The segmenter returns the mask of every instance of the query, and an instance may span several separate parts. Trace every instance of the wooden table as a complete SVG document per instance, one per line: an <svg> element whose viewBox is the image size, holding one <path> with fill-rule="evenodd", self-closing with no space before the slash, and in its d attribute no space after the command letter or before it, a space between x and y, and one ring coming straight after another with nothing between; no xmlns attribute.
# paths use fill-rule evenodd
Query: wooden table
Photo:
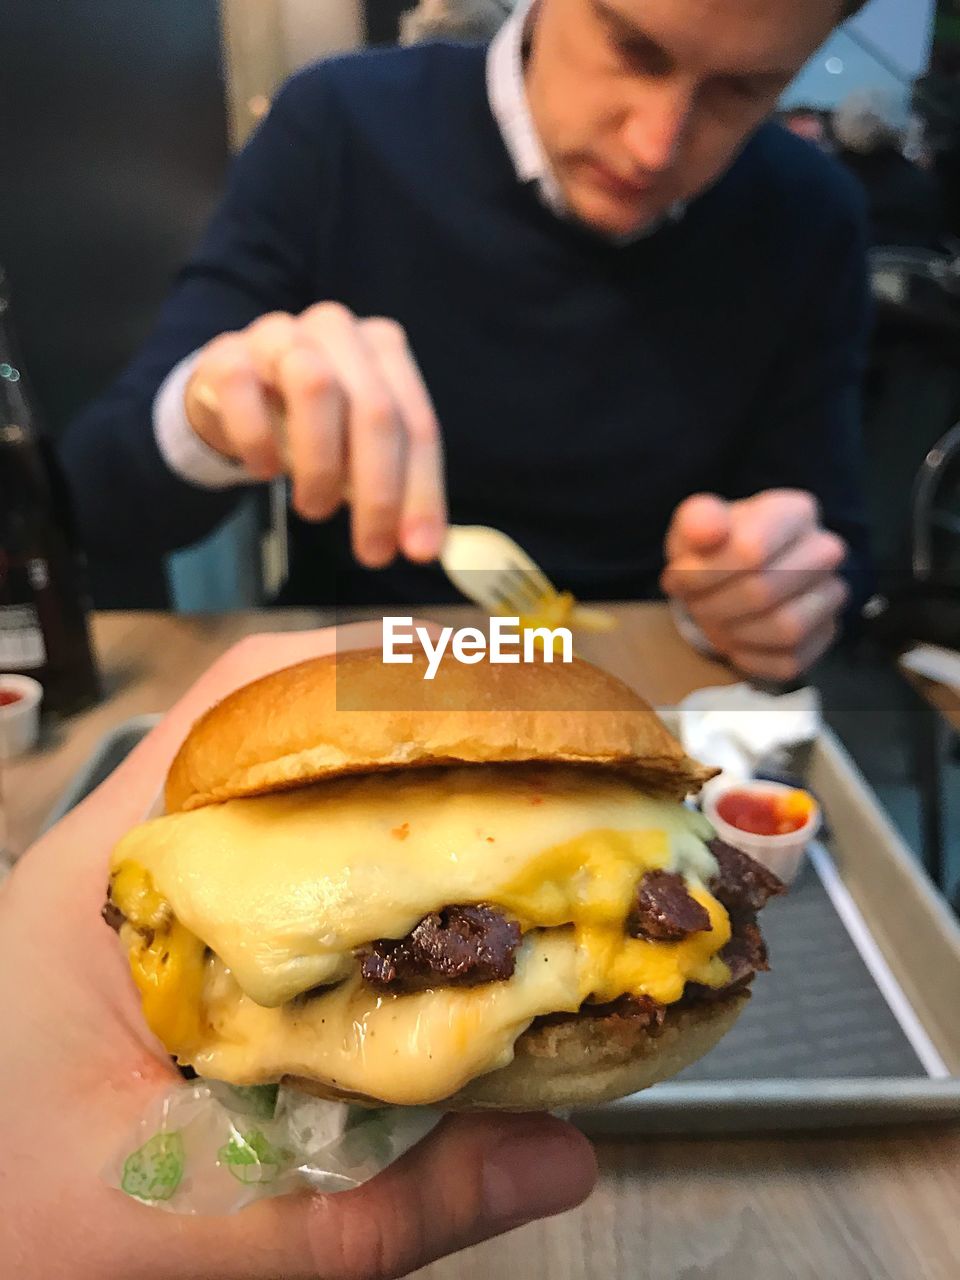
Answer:
<svg viewBox="0 0 960 1280"><path fill-rule="evenodd" d="M871 1132L699 1140L663 1138L599 1142L601 1185L586 1205L560 1219L531 1226L423 1271L424 1280L483 1280L510 1275L522 1280L845 1280L955 1280L960 1274L960 1127L944 1126ZM206 618L119 614L97 617L94 632L111 693L105 704L73 720L45 750L6 768L7 796L13 808L12 836L23 846L33 837L56 798L108 728L131 716L165 709L225 646L257 630L292 630L329 620L314 613L273 612ZM621 626L611 635L585 638L581 651L627 679L658 705L671 705L693 687L730 680L724 669L695 655L682 644L662 606L618 607ZM470 611L430 609L428 615L463 624Z"/></svg>

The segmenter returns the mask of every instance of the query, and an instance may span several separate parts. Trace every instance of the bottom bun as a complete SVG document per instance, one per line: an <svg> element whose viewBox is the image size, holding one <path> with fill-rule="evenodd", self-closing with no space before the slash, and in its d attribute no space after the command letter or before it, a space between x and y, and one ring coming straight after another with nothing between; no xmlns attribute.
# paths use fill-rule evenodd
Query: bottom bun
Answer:
<svg viewBox="0 0 960 1280"><path fill-rule="evenodd" d="M652 1033L643 1020L613 1015L600 1017L587 1015L533 1026L518 1039L514 1060L507 1066L476 1078L454 1095L432 1105L447 1111L489 1109L518 1110L548 1110L595 1105L642 1090L672 1077L708 1053L732 1027L750 996L742 991L721 1000L668 1009L661 1029ZM284 1083L322 1098L375 1107L385 1105L376 1099L342 1092L321 1082L299 1077L284 1077Z"/></svg>

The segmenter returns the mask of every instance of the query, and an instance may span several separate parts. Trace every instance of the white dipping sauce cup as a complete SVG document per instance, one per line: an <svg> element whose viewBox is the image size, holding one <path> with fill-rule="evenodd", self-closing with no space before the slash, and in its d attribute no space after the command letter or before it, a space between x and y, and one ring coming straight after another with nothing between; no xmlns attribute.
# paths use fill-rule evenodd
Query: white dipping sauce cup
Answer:
<svg viewBox="0 0 960 1280"><path fill-rule="evenodd" d="M795 831L777 835L763 835L746 832L726 822L717 812L717 803L723 795L731 791L743 791L755 795L766 795L792 792L799 788L772 781L749 780L708 785L703 798L703 811L718 835L724 842L746 853L775 873L788 886L797 876L806 846L816 836L821 824L821 810L811 796L814 807L806 823Z"/></svg>
<svg viewBox="0 0 960 1280"><path fill-rule="evenodd" d="M0 759L8 759L24 753L36 745L39 735L39 720L43 689L39 682L29 677L15 674L0 674L0 690L6 690L20 695L16 702L0 706Z"/></svg>

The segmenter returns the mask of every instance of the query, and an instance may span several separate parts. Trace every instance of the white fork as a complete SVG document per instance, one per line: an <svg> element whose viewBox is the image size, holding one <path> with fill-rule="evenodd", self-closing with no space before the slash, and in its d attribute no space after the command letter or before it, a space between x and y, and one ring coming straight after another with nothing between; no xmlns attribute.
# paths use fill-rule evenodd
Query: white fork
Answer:
<svg viewBox="0 0 960 1280"><path fill-rule="evenodd" d="M605 611L587 608L575 603L569 594L559 592L532 558L508 535L491 527L451 525L440 554L440 562L448 578L459 591L491 615L518 616L539 621L568 622L574 627L596 632L607 631L615 627L615 619Z"/></svg>

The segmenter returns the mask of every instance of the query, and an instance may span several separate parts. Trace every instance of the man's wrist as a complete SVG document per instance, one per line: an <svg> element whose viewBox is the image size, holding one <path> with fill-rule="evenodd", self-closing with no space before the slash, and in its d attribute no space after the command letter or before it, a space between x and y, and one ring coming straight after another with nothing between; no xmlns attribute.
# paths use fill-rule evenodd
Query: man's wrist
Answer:
<svg viewBox="0 0 960 1280"><path fill-rule="evenodd" d="M681 637L692 647L702 654L709 657L719 656L718 652L695 621L686 606L678 600L672 597L668 597L668 603L674 623Z"/></svg>
<svg viewBox="0 0 960 1280"><path fill-rule="evenodd" d="M224 489L254 483L254 479L243 465L224 456L202 439L191 423L186 411L186 392L200 353L195 351L176 365L161 384L153 403L153 425L158 448L168 468L182 479L198 487L210 489Z"/></svg>

